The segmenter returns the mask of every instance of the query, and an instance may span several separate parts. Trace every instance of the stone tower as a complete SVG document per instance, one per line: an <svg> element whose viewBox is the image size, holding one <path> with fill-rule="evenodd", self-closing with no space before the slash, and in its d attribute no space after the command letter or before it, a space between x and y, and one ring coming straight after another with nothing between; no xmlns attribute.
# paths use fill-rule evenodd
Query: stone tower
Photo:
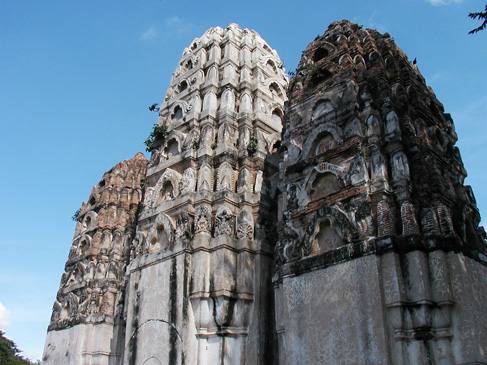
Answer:
<svg viewBox="0 0 487 365"><path fill-rule="evenodd" d="M278 56L256 32L230 24L226 29L212 28L185 49L159 111L159 119L149 144L152 154L145 182L145 196L138 223L132 260L128 268L127 332L124 363L141 364L151 357L165 364L267 363L273 356L273 299L271 281L273 262L273 247L268 236L277 219L275 204L271 199L271 176L277 174L278 160L269 156L280 139L284 102L286 98L287 78Z"/></svg>
<svg viewBox="0 0 487 365"><path fill-rule="evenodd" d="M137 153L133 159L124 161L118 164L105 174L99 184L93 188L87 203L83 203L78 215L76 228L71 248L54 306L47 336L43 359L46 364L113 364L120 363L124 348L125 325L123 318L124 293L126 285L125 271L130 252L131 243L134 237L137 212L142 198L141 180L145 177L148 163L143 154Z"/></svg>
<svg viewBox="0 0 487 365"><path fill-rule="evenodd" d="M355 363L392 364L432 364L485 363L487 359L487 281L485 232L478 225L480 218L471 188L462 184L466 175L457 146L453 122L420 74L389 36L343 21L331 25L324 35L311 42L305 51L289 88L289 104L285 115L279 185L281 200L278 225L279 241L276 247L277 272L274 279L280 364Z"/></svg>

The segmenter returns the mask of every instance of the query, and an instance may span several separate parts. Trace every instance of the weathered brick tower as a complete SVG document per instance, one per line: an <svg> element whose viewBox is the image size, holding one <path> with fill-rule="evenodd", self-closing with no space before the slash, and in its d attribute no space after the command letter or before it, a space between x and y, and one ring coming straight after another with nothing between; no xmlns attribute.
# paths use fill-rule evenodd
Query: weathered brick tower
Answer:
<svg viewBox="0 0 487 365"><path fill-rule="evenodd" d="M278 56L257 33L231 24L226 29L212 28L185 49L159 111L159 120L146 144L153 153L149 162L139 154L109 170L81 209L73 243L54 308L44 354L45 364L436 364L487 363L487 253L485 237L471 188L462 184L466 175L457 147L453 123L420 74L389 36L344 21L334 23L308 46L289 86Z"/></svg>
<svg viewBox="0 0 487 365"><path fill-rule="evenodd" d="M305 51L289 89L289 104L285 114L280 175L279 243L276 247L277 272L274 278L277 308L276 313L280 364L368 363L375 364L450 364L487 362L487 278L485 232L477 226L480 220L471 188L462 184L466 175L458 150L454 145L457 139L451 119L417 70L389 36L343 21L331 25L325 34L311 42Z"/></svg>
<svg viewBox="0 0 487 365"><path fill-rule="evenodd" d="M47 336L43 359L45 364L99 364L108 363L107 359L111 359L111 363L120 363L124 347L125 323L123 319L124 301L124 293L127 282L125 272L135 231L137 213L142 197L142 190L140 183L146 174L148 162L142 153L137 153L133 159L121 162L104 174L103 178L92 190L87 203L83 203L79 212L78 221L68 258L54 305Z"/></svg>

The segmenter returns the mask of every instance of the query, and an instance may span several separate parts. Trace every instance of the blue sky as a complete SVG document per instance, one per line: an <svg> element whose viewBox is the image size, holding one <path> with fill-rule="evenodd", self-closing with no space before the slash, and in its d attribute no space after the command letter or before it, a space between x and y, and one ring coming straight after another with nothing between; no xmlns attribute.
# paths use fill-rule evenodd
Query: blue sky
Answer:
<svg viewBox="0 0 487 365"><path fill-rule="evenodd" d="M473 187L481 213L487 214L487 191L482 187L487 175L483 162L487 159L486 126L487 104L487 67L487 30L476 35L466 33L480 24L468 18L467 13L484 10L485 2L470 0L406 0L284 1L228 1L94 0L73 1L59 0L13 0L0 3L0 192L0 327L30 358L40 358L52 306L64 268L75 226L70 217L88 197L91 189L113 165L144 150L143 143L156 119L156 114L148 111L148 106L162 101L172 74L184 48L211 27L237 23L243 28L255 29L279 54L288 70L294 69L308 43L325 30L332 21L344 19L390 34L411 59L417 58L420 71L454 120L459 138L458 144L469 176L465 181Z"/></svg>

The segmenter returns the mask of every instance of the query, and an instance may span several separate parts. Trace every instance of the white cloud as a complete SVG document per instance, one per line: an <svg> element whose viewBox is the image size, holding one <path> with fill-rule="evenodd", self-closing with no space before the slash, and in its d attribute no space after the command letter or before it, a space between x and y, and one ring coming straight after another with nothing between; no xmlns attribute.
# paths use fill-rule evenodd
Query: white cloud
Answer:
<svg viewBox="0 0 487 365"><path fill-rule="evenodd" d="M463 2L463 0L425 0L429 3L435 6L445 5L449 5L450 4L455 3L459 4Z"/></svg>
<svg viewBox="0 0 487 365"><path fill-rule="evenodd" d="M151 39L157 37L157 31L155 27L153 26L150 27L150 28L141 35L140 39L143 41Z"/></svg>
<svg viewBox="0 0 487 365"><path fill-rule="evenodd" d="M387 27L382 23L378 21L377 20L377 11L374 11L371 16L370 16L366 19L365 19L358 17L352 18L351 20L355 23L363 25L364 28L368 28L375 29L382 33L386 32Z"/></svg>
<svg viewBox="0 0 487 365"><path fill-rule="evenodd" d="M172 16L172 17L164 19L164 24L166 29L170 32L182 33L190 29L190 24L189 24L182 19L177 16Z"/></svg>
<svg viewBox="0 0 487 365"><path fill-rule="evenodd" d="M0 301L0 328L4 328L10 326L10 313Z"/></svg>
<svg viewBox="0 0 487 365"><path fill-rule="evenodd" d="M182 21L178 16L174 16L170 18L166 18L165 21L166 26L171 26L176 25L182 23Z"/></svg>

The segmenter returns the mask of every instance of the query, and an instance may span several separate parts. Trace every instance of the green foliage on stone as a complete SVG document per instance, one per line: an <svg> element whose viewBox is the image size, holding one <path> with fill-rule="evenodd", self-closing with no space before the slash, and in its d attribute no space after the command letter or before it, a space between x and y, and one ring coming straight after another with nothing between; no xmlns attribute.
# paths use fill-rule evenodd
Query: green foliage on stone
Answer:
<svg viewBox="0 0 487 365"><path fill-rule="evenodd" d="M80 221L80 209L78 209L78 211L77 209L71 218L73 221L78 222Z"/></svg>
<svg viewBox="0 0 487 365"><path fill-rule="evenodd" d="M146 149L147 152L151 152L155 147L156 142L158 141L162 141L166 139L168 134L167 129L167 127L163 125L162 126L155 124L154 125L153 129L151 132L149 136L145 141Z"/></svg>
<svg viewBox="0 0 487 365"><path fill-rule="evenodd" d="M15 343L6 337L4 332L0 330L0 364L5 365L27 365L40 364L40 362L33 363L19 354L22 351L17 348Z"/></svg>
<svg viewBox="0 0 487 365"><path fill-rule="evenodd" d="M250 138L249 142L247 146L247 149L250 155L254 154L257 150L258 144L258 140L256 135L254 133Z"/></svg>
<svg viewBox="0 0 487 365"><path fill-rule="evenodd" d="M479 12L469 13L469 15L468 16L473 19L483 20L483 23L478 27L470 31L468 34L473 34L478 32L486 28L487 26L487 4L485 7L485 11L483 12Z"/></svg>
<svg viewBox="0 0 487 365"><path fill-rule="evenodd" d="M192 142L192 148L196 150L198 149L200 145L200 141L197 139L193 139Z"/></svg>

